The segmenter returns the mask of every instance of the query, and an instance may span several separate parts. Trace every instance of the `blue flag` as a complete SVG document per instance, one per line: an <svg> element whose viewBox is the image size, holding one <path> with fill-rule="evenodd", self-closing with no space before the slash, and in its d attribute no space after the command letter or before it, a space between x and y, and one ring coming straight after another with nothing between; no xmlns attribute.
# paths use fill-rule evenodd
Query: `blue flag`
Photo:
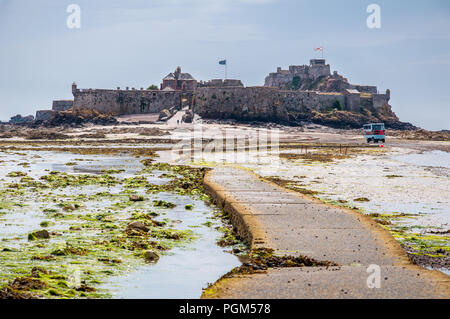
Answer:
<svg viewBox="0 0 450 319"><path fill-rule="evenodd" d="M226 65L226 60L223 60L219 61L219 64L222 65Z"/></svg>

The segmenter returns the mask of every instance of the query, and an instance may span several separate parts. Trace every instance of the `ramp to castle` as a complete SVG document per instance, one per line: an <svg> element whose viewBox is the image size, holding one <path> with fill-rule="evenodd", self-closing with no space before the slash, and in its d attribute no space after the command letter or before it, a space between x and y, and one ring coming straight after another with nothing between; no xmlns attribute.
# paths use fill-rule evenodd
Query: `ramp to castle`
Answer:
<svg viewBox="0 0 450 319"><path fill-rule="evenodd" d="M240 236L246 240L253 248L263 247L275 249L277 255L304 255L320 261L332 261L340 266L334 267L273 268L262 274L241 275L219 280L202 298L387 298L450 298L450 277L438 271L430 271L412 264L399 244L389 233L374 222L371 218L354 211L324 204L316 200L280 187L264 180L247 170L223 166L211 170L205 178L205 188L212 196L217 204L229 214L232 222ZM380 266L380 288L369 288L367 282L373 268L368 269L370 265Z"/></svg>

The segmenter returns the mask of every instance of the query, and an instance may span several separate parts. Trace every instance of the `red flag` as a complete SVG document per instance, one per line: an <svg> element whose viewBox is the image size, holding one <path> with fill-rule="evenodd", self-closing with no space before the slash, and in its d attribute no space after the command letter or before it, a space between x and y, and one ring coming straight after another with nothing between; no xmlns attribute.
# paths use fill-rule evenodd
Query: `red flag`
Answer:
<svg viewBox="0 0 450 319"><path fill-rule="evenodd" d="M323 47L317 47L319 48L314 48L314 51L323 51Z"/></svg>

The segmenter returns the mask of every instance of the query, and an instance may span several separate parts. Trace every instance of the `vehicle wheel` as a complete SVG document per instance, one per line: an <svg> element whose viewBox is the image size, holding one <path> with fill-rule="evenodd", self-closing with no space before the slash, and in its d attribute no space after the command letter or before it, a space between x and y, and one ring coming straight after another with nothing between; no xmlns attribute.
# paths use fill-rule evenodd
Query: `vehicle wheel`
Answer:
<svg viewBox="0 0 450 319"><path fill-rule="evenodd" d="M369 139L367 139L367 143L370 143L371 140Z"/></svg>
<svg viewBox="0 0 450 319"><path fill-rule="evenodd" d="M383 139L382 142L385 143L385 139Z"/></svg>

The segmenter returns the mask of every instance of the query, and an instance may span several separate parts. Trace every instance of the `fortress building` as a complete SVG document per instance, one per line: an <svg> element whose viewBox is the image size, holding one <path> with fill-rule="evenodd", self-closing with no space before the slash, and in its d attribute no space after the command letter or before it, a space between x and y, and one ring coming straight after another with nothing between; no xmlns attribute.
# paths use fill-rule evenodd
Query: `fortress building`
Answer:
<svg viewBox="0 0 450 319"><path fill-rule="evenodd" d="M346 90L356 90L362 93L378 94L377 87L364 85L350 84L347 79L340 75L335 71L331 75L330 66L324 59L312 59L309 66L305 65L297 66L298 65L289 66L289 70L282 70L281 67L277 67L277 72L269 74L265 80L265 86L272 87L276 87L282 90L307 90L327 92L342 92Z"/></svg>
<svg viewBox="0 0 450 319"><path fill-rule="evenodd" d="M200 86L195 93L196 98L195 111L205 118L231 118L243 120L249 120L272 121L276 119L285 121L289 119L289 114L307 114L313 111L326 112L335 109L359 113L364 109L374 112L389 103L390 97L390 91L380 94L375 86L358 85L350 84L348 80L335 71L331 74L329 64L323 59L311 59L309 65L289 66L289 70L284 70L279 66L276 73L271 73L267 76L263 87L246 87Z"/></svg>
<svg viewBox="0 0 450 319"><path fill-rule="evenodd" d="M177 69L173 73L169 73L165 78L164 76L161 86L161 90L173 90L192 91L196 89L197 85L197 81L188 73L181 73L181 67L177 67Z"/></svg>
<svg viewBox="0 0 450 319"><path fill-rule="evenodd" d="M180 109L185 105L191 105L194 91L197 86L197 81L188 73L181 73L181 67L177 67L176 71L164 77L160 86L162 90L146 90L126 87L124 90L119 87L115 90L111 89L78 89L76 82L72 86L72 93L74 97L73 108L84 108L93 109L105 113L110 113L118 115L129 114L154 113L158 113L165 109Z"/></svg>
<svg viewBox="0 0 450 319"><path fill-rule="evenodd" d="M376 86L351 84L348 80L335 71L331 73L329 64L323 59L311 59L309 65L289 66L288 71L278 67L276 72L269 74L265 79L264 86L245 87L240 80L226 79L228 80L217 79L197 82L193 76L188 73L182 73L180 67L162 79L161 90L148 90L131 88L103 89L79 89L75 83L72 86L73 99L73 108L87 108L118 115L142 113L158 113L164 110L175 110L187 105L197 113L205 118L223 119L232 118L240 120L279 121L287 121L294 114L307 114L315 111L322 112L327 112L334 109L359 113L369 110L373 115L384 106L389 106L390 90L380 94ZM54 111L66 109L72 105L71 101L54 101ZM40 111L40 119L49 116L45 111Z"/></svg>
<svg viewBox="0 0 450 319"><path fill-rule="evenodd" d="M279 66L276 73L271 73L266 77L264 86L273 87L277 87L281 89L307 89L306 85L311 86L316 81L322 77L330 76L330 65L327 65L324 59L312 59L309 66L305 65L297 66L289 66L289 70L283 70Z"/></svg>

